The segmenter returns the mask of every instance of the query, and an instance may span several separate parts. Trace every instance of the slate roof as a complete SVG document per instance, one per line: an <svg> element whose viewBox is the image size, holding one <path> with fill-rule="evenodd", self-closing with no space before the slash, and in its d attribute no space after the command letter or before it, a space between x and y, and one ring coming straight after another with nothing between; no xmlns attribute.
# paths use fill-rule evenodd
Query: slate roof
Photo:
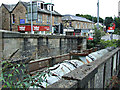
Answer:
<svg viewBox="0 0 120 90"><path fill-rule="evenodd" d="M29 3L30 2L22 2L21 0L21 2L25 7L27 10L27 7Z"/></svg>
<svg viewBox="0 0 120 90"><path fill-rule="evenodd" d="M62 21L63 19L63 21L66 20L70 20L81 21L88 22L92 23L93 22L85 18L72 15L66 14L68 15L63 15Z"/></svg>
<svg viewBox="0 0 120 90"><path fill-rule="evenodd" d="M30 3L26 2L19 1L17 4L1 4L4 5L6 9L10 12L14 11L13 10L18 4L19 3L21 2L25 7L27 10L27 5Z"/></svg>
<svg viewBox="0 0 120 90"><path fill-rule="evenodd" d="M25 7L27 11L27 6L28 6L30 2L26 2L20 1L16 4L1 4L4 5L9 12L12 12L17 5L21 2ZM47 14L51 14L51 11L47 10L46 8L42 9L39 9L38 12L46 13ZM61 14L54 10L52 13L53 15L62 16ZM46 3L46 5L47 5L47 4Z"/></svg>
<svg viewBox="0 0 120 90"><path fill-rule="evenodd" d="M1 4L4 5L6 9L10 12L13 10L16 5L17 4Z"/></svg>
<svg viewBox="0 0 120 90"><path fill-rule="evenodd" d="M46 9L41 9L37 11L40 12L48 14L51 14L51 11L50 11ZM61 14L54 10L55 11L52 11L52 13L53 15L62 16Z"/></svg>

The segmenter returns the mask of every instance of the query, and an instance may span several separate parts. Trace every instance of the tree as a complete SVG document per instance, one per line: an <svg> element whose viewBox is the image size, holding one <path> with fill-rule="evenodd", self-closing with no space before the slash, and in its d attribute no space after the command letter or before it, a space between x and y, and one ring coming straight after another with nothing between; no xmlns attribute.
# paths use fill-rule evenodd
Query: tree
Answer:
<svg viewBox="0 0 120 90"><path fill-rule="evenodd" d="M76 16L83 17L96 23L97 23L97 17L94 17L90 15L86 14L87 15L80 14L76 14ZM100 23L103 23L104 20L100 17L99 20Z"/></svg>
<svg viewBox="0 0 120 90"><path fill-rule="evenodd" d="M106 31L108 28L109 26L110 28L110 24L113 22L113 18L111 17L106 17L105 20Z"/></svg>
<svg viewBox="0 0 120 90"><path fill-rule="evenodd" d="M99 44L99 43L101 39L101 30L97 30L97 28L95 28L95 30L93 38L95 45Z"/></svg>
<svg viewBox="0 0 120 90"><path fill-rule="evenodd" d="M99 26L100 28L98 31L96 26L94 29L95 30L94 33L93 40L92 41L90 40L87 41L87 48L89 49L95 47L99 45L101 49L102 47L100 45L101 37L102 36L106 35L105 34L104 30L103 32L103 27Z"/></svg>
<svg viewBox="0 0 120 90"><path fill-rule="evenodd" d="M115 25L116 25L115 29L114 34L116 34L120 35L120 17L115 17L114 20Z"/></svg>

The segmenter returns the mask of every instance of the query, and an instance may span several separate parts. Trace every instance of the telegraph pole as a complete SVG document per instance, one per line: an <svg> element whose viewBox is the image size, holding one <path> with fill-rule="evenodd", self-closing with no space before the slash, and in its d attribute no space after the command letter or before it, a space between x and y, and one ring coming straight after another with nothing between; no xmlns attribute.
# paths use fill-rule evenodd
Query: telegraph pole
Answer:
<svg viewBox="0 0 120 90"><path fill-rule="evenodd" d="M30 0L31 8L31 34L34 34L33 28L33 24L32 19L33 21L32 16L32 0Z"/></svg>
<svg viewBox="0 0 120 90"><path fill-rule="evenodd" d="M97 5L97 30L99 30L99 0L98 0Z"/></svg>

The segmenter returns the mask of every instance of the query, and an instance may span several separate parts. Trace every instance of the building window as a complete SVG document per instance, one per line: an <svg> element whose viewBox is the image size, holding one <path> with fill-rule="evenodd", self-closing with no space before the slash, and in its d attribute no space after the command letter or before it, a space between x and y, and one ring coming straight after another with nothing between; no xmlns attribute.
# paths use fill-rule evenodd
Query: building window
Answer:
<svg viewBox="0 0 120 90"><path fill-rule="evenodd" d="M26 13L25 17L26 15L26 23L28 23L28 17Z"/></svg>
<svg viewBox="0 0 120 90"><path fill-rule="evenodd" d="M92 28L94 28L94 24L92 24Z"/></svg>
<svg viewBox="0 0 120 90"><path fill-rule="evenodd" d="M50 12L50 5L47 5L47 8Z"/></svg>
<svg viewBox="0 0 120 90"><path fill-rule="evenodd" d="M47 5L47 9L50 11L53 11L53 5Z"/></svg>
<svg viewBox="0 0 120 90"><path fill-rule="evenodd" d="M16 23L15 22L15 16L16 15L12 14L12 24Z"/></svg>
<svg viewBox="0 0 120 90"><path fill-rule="evenodd" d="M40 14L38 14L38 22L42 23L42 15Z"/></svg>
<svg viewBox="0 0 120 90"><path fill-rule="evenodd" d="M53 6L51 6L51 10L53 11Z"/></svg>
<svg viewBox="0 0 120 90"><path fill-rule="evenodd" d="M81 24L79 22L79 29L81 29Z"/></svg>
<svg viewBox="0 0 120 90"><path fill-rule="evenodd" d="M85 25L83 22L83 28L84 30Z"/></svg>
<svg viewBox="0 0 120 90"><path fill-rule="evenodd" d="M70 22L70 27L72 27L72 22L70 20L69 24Z"/></svg>
<svg viewBox="0 0 120 90"><path fill-rule="evenodd" d="M38 8L43 9L43 5L44 7L43 3L38 2L37 5Z"/></svg>
<svg viewBox="0 0 120 90"><path fill-rule="evenodd" d="M91 29L92 24L89 24L89 28Z"/></svg>
<svg viewBox="0 0 120 90"><path fill-rule="evenodd" d="M78 26L77 21L75 27L77 30Z"/></svg>
<svg viewBox="0 0 120 90"><path fill-rule="evenodd" d="M41 3L41 9L43 9L43 3Z"/></svg>
<svg viewBox="0 0 120 90"><path fill-rule="evenodd" d="M54 17L54 24L58 24L58 17Z"/></svg>
<svg viewBox="0 0 120 90"><path fill-rule="evenodd" d="M50 16L48 14L47 19L47 24L50 24Z"/></svg>
<svg viewBox="0 0 120 90"><path fill-rule="evenodd" d="M85 23L85 26L87 30L87 23Z"/></svg>

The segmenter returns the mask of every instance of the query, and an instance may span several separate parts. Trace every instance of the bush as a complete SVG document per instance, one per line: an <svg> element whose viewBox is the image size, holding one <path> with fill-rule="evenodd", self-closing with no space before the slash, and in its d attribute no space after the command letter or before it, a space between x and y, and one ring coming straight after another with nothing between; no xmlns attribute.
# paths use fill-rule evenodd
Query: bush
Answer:
<svg viewBox="0 0 120 90"><path fill-rule="evenodd" d="M14 63L7 61L2 61L2 67L1 71L2 71L0 75L0 82L2 82L2 88L29 88L30 86L37 87L41 87L41 84L44 80L45 82L46 76L45 77L46 73L47 72L41 72L43 73L37 72L34 76L29 73L26 68L26 65L21 62L22 63L16 64L18 63ZM36 85L36 81L40 83L38 83ZM36 79L37 77L37 81Z"/></svg>
<svg viewBox="0 0 120 90"><path fill-rule="evenodd" d="M93 48L95 45L93 40L87 40L87 49Z"/></svg>
<svg viewBox="0 0 120 90"><path fill-rule="evenodd" d="M105 48L110 47L119 47L120 45L120 40L116 40L114 39L110 41L109 40L105 41L106 40L100 40L100 43L101 47Z"/></svg>

